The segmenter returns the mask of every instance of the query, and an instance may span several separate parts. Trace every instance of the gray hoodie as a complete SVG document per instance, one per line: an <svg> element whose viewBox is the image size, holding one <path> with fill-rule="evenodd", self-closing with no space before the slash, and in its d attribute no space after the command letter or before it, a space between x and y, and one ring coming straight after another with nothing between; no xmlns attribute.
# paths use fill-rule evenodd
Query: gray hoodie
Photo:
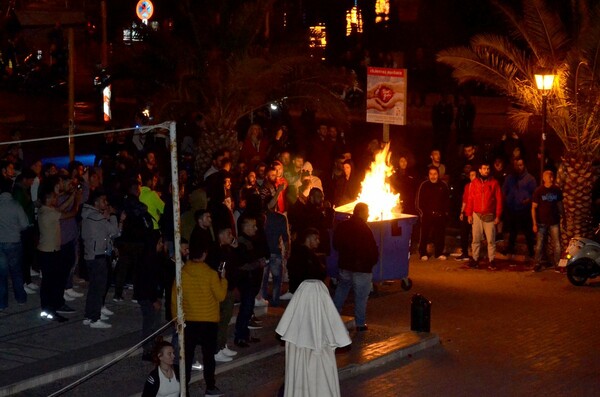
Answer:
<svg viewBox="0 0 600 397"><path fill-rule="evenodd" d="M82 210L82 238L84 242L84 256L85 260L92 260L99 255L109 255L112 251L112 239L118 237L119 233L118 222L115 215L111 215L110 219L106 219L102 213L93 206L85 203Z"/></svg>

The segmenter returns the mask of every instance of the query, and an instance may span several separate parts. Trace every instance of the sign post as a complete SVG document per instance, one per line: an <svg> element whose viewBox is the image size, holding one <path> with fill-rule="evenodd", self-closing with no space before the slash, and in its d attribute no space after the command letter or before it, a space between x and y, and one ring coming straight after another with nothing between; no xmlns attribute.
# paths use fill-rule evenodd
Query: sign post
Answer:
<svg viewBox="0 0 600 397"><path fill-rule="evenodd" d="M407 69L398 69L369 67L367 73L366 112L366 121L373 123L383 123L383 141L388 142L390 137L389 134L389 124L406 125Z"/></svg>

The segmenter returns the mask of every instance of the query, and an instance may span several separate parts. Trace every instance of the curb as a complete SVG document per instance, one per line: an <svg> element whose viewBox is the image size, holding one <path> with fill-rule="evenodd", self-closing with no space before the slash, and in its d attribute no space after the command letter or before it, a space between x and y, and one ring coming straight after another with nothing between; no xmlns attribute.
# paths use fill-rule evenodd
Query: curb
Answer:
<svg viewBox="0 0 600 397"><path fill-rule="evenodd" d="M362 363L352 363L338 369L339 379L343 380L378 367L428 348L439 344L439 336L435 334L419 333L406 331L383 340L378 343L397 343L399 347ZM8 385L0 387L0 397L9 396L62 379L77 376L96 369L112 361L130 349L126 348L92 359L78 363ZM276 345L239 358L230 362L219 364L216 369L216 374L221 374L262 359L284 352L286 347ZM189 383L202 381L202 371L194 371ZM352 318L343 317L348 328L352 328L354 322ZM140 355L141 351L138 349L127 356L131 357ZM400 339L408 335L408 341L399 343L396 339ZM140 395L136 393L132 397Z"/></svg>
<svg viewBox="0 0 600 397"><path fill-rule="evenodd" d="M418 334L424 338L417 343L395 350L389 352L364 363L359 363L351 364L339 369L338 373L340 381L346 379L350 378L359 374L366 372L395 360L406 357L417 352L421 351L439 344L440 340L438 334Z"/></svg>
<svg viewBox="0 0 600 397"><path fill-rule="evenodd" d="M123 349L118 351L93 359L72 365L37 376L27 379L5 386L0 389L0 397L10 396L33 388L43 386L49 383L66 378L73 377L89 371L92 371L110 362L130 349ZM132 352L131 356L140 355L141 351Z"/></svg>

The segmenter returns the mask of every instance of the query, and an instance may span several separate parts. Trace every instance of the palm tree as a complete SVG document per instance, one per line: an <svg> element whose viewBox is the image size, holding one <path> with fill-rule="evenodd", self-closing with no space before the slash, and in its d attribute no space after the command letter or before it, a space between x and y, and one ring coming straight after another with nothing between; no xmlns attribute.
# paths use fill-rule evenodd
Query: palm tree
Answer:
<svg viewBox="0 0 600 397"><path fill-rule="evenodd" d="M592 160L597 159L600 146L600 38L600 6L591 11L585 1L571 0L571 15L565 19L563 14L547 5L541 0L525 0L519 12L497 2L494 3L506 20L510 31L506 36L495 34L479 34L472 38L469 46L447 49L438 53L437 60L452 67L454 77L461 83L472 81L482 83L511 98L514 105L509 114L509 119L514 127L522 131L526 130L531 116L541 112L542 95L535 85L534 73L540 69L552 70L557 77L552 95L548 98L548 126L557 134L564 146L562 161L557 178L563 190L565 211L563 233L563 242L576 235L589 235L591 228L591 191L596 177L592 167Z"/></svg>
<svg viewBox="0 0 600 397"><path fill-rule="evenodd" d="M183 110L194 108L203 114L207 130L199 139L199 152L196 159L196 169L199 173L209 166L212 153L221 147L233 148L235 153L238 146L236 124L241 118L274 102L285 102L286 108L302 110L307 107L317 109L321 115L335 120L340 124L347 123L348 109L340 96L345 86L352 86L353 76L327 66L308 54L308 40L304 40L306 48L301 45L279 44L273 39L266 39L263 33L267 14L271 13L274 0L261 0L247 1L233 0L205 3L206 7L199 9L189 0L181 2L182 14L186 16L189 35L185 60L179 58L179 83L162 91L163 114L167 117L176 117Z"/></svg>

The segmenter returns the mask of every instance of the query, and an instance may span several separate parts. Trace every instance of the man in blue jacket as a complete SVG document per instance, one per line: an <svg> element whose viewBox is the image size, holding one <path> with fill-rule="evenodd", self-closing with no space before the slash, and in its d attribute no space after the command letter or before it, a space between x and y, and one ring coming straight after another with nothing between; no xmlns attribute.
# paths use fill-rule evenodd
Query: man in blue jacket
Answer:
<svg viewBox="0 0 600 397"><path fill-rule="evenodd" d="M509 240L507 253L511 255L515 254L515 247L517 235L521 230L525 236L527 244L529 257L533 258L534 254L534 236L532 228L531 207L531 201L537 185L534 177L527 172L523 159L519 158L514 160L514 172L506 177L502 189L505 200L505 214L506 226L509 233Z"/></svg>

